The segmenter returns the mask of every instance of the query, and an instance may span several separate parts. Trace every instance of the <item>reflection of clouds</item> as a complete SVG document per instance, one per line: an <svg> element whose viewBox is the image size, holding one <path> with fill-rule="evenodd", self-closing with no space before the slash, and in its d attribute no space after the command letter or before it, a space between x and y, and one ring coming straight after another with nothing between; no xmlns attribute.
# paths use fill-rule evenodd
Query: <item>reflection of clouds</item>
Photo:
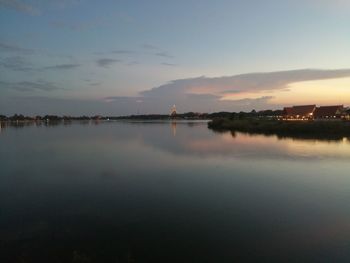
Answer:
<svg viewBox="0 0 350 263"><path fill-rule="evenodd" d="M194 140L189 143L189 147L196 151L209 153L228 154L239 156L259 156L260 158L266 156L274 156L278 158L289 157L319 159L328 157L345 159L350 157L350 145L348 141L335 141L303 140L297 140L289 138L279 139L275 136L252 135L236 133L234 139L230 133L225 133L215 137L211 140Z"/></svg>
<svg viewBox="0 0 350 263"><path fill-rule="evenodd" d="M101 152L106 151L108 147L126 147L130 152L143 151L149 151L149 146L159 151L174 154L180 156L218 157L222 156L249 159L306 159L317 160L328 158L333 159L344 160L350 158L350 142L347 138L337 141L309 140L286 138L279 138L276 136L252 135L236 132L237 133L226 132L220 133L211 131L207 127L207 122L201 121L193 121L189 122L175 120L177 121L134 121L130 122L126 121L119 122L88 122L85 124L97 124L83 127L81 122L73 122L69 130L70 135L61 137L63 141L57 140L46 144L60 148L68 148L73 152L80 154L86 151L92 146L96 150L102 147ZM63 132L64 125L57 124L54 130L58 133ZM21 123L21 125L33 125L33 123ZM74 135L79 134L79 141ZM7 126L12 129L17 127ZM3 132L3 126L0 131Z"/></svg>
<svg viewBox="0 0 350 263"><path fill-rule="evenodd" d="M222 134L217 134L211 139L203 139L197 140L195 139L189 142L187 147L192 151L198 153L202 155L223 155L235 157L245 158L249 157L254 158L254 157L261 158L268 157L279 158L283 158L287 156L286 147L282 144L280 144L276 137L254 136L238 133L234 133L234 138L231 133L224 133Z"/></svg>
<svg viewBox="0 0 350 263"><path fill-rule="evenodd" d="M336 141L305 140L299 139L285 138L281 139L276 136L254 135L227 132L225 133L216 133L209 131L204 123L198 124L199 126L193 128L190 132L186 131L184 135L170 138L165 134L158 136L159 131L149 132L142 133L142 137L144 145L150 145L159 149L180 155L184 154L206 156L222 155L240 158L268 158L281 159L290 158L313 159L332 158L345 159L350 158L350 144L348 140ZM178 129L185 129L187 128L178 125Z"/></svg>
<svg viewBox="0 0 350 263"><path fill-rule="evenodd" d="M290 153L294 155L313 158L312 157L324 158L329 157L346 158L350 158L350 146L349 142L345 141L334 142L313 140L309 141L297 140L287 139L282 141L286 146L286 150Z"/></svg>
<svg viewBox="0 0 350 263"><path fill-rule="evenodd" d="M281 145L271 145L271 138L266 137L262 136L252 136L244 134L238 133L234 133L234 137L229 133L224 133L220 134L216 134L216 136L210 140L204 139L197 140L195 139L188 144L190 148L194 151L212 153L217 153L228 154L230 153L238 155L244 155L244 153L254 152L265 149L269 148L274 150L274 152L281 150Z"/></svg>

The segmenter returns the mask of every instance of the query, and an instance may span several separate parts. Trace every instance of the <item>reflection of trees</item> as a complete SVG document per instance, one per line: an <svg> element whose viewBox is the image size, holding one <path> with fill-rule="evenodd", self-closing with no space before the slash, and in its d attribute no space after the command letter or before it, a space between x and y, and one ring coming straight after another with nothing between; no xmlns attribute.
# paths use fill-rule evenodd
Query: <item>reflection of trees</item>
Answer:
<svg viewBox="0 0 350 263"><path fill-rule="evenodd" d="M340 141L344 138L349 138L350 134L350 123L344 122L293 122L271 121L247 119L243 120L234 120L219 118L208 123L208 128L216 132L221 133L233 131L239 132L252 135L277 136L279 138L286 138L310 140L336 141Z"/></svg>
<svg viewBox="0 0 350 263"><path fill-rule="evenodd" d="M236 138L237 135L235 131L231 131L230 133L231 133L232 138Z"/></svg>
<svg viewBox="0 0 350 263"><path fill-rule="evenodd" d="M91 124L98 125L104 122L93 120L48 120L50 121L42 120L24 120L22 121L4 121L0 122L0 128L2 129L6 129L7 127L18 128L30 127L33 126L38 127L42 126L49 127L55 127L61 125L68 126L73 124L74 123L78 123L82 125L87 125Z"/></svg>
<svg viewBox="0 0 350 263"><path fill-rule="evenodd" d="M6 129L8 127L18 128L22 128L30 126L32 126L36 125L36 122L32 121L15 121L11 122L1 122L1 129Z"/></svg>

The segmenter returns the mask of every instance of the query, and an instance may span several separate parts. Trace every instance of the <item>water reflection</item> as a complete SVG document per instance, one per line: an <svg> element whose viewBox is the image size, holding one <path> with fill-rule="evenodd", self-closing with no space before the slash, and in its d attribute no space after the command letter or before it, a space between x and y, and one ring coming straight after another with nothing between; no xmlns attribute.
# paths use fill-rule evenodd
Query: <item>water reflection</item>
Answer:
<svg viewBox="0 0 350 263"><path fill-rule="evenodd" d="M144 144L166 151L181 155L186 154L204 156L210 156L221 155L242 158L252 158L267 159L271 158L282 159L290 158L313 159L321 159L325 158L344 159L350 158L350 142L346 137L341 140L329 140L307 139L279 137L275 135L253 135L245 133L233 132L222 132L218 133L207 130L205 123L201 122L190 123L182 122L172 122L170 123L174 136L176 133L176 129L181 131L183 126L195 127L191 133L187 133L184 137L180 135L171 139L168 132L159 137L159 131L166 126L170 124L167 123L159 123L147 127L139 136ZM136 123L128 123L132 126Z"/></svg>
<svg viewBox="0 0 350 263"><path fill-rule="evenodd" d="M80 262L130 262L131 256L135 262L289 262L349 262L348 243L350 239L350 212L349 139L337 141L307 140L237 133L215 133L209 130L205 122L72 122L66 125L34 124L25 126L7 125L0 137L0 162L1 166L0 183L0 262Z"/></svg>
<svg viewBox="0 0 350 263"><path fill-rule="evenodd" d="M344 139L341 141L329 141L310 139L306 139L280 138L276 136L254 135L239 133L234 133L234 136L228 132L215 137L210 140L194 140L188 144L194 149L206 153L212 153L216 154L221 153L244 157L245 156L263 158L288 158L292 157L321 159L324 158L339 158L343 159L350 158L350 145L348 140Z"/></svg>
<svg viewBox="0 0 350 263"><path fill-rule="evenodd" d="M177 122L175 121L174 120L171 124L173 135L175 138L176 134L176 126Z"/></svg>
<svg viewBox="0 0 350 263"><path fill-rule="evenodd" d="M350 140L346 138L335 140L306 139L286 137L281 137L274 135L261 135L236 132L217 132L206 129L206 121L132 121L113 122L97 121L93 121L35 122L11 122L1 123L0 132L4 132L7 128L52 127L73 126L72 130L79 129L78 126L85 125L99 126L99 130L108 134L111 142L119 141L124 142L137 140L137 143L160 150L180 155L213 156L219 155L228 157L243 158L252 158L267 159L271 158L282 159L290 158L311 159L321 159L325 158L344 159L350 158ZM73 142L68 139L60 143L64 145L68 143L75 144L83 142L95 141L94 135L84 130L81 140ZM188 131L189 126L191 132L181 133L182 128ZM84 147L81 145L76 145L77 148ZM180 130L180 134L176 133Z"/></svg>

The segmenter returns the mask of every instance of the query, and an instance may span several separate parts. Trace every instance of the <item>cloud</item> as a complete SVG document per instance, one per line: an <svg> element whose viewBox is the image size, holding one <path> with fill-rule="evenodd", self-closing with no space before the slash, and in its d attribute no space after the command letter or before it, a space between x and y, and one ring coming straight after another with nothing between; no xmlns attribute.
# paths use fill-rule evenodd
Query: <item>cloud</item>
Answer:
<svg viewBox="0 0 350 263"><path fill-rule="evenodd" d="M11 70L16 71L23 71L27 72L28 71L32 71L36 70L31 63L28 62L24 57L20 56L11 56L13 57L8 57L0 59L0 67Z"/></svg>
<svg viewBox="0 0 350 263"><path fill-rule="evenodd" d="M79 64L61 64L57 65L44 67L44 69L51 70L67 70L76 68L82 66Z"/></svg>
<svg viewBox="0 0 350 263"><path fill-rule="evenodd" d="M177 64L164 62L160 64L163 64L161 65L168 66L178 66L176 65Z"/></svg>
<svg viewBox="0 0 350 263"><path fill-rule="evenodd" d="M111 103L120 104L127 104L127 108L132 112L137 108L142 112L147 113L167 113L172 105L176 104L180 112L189 111L209 112L222 110L235 111L258 109L267 109L271 108L282 107L282 105L273 105L269 104L273 96L265 96L275 90L286 90L289 84L305 81L349 77L350 75L350 69L332 70L321 70L303 69L301 70L284 71L260 73L253 73L230 76L216 77L212 78L204 76L200 77L174 80L158 87L140 92L139 97L108 97L107 100ZM229 94L240 95L234 100L225 98ZM245 93L252 93L256 95L254 98L245 97ZM139 99L143 103L136 103Z"/></svg>
<svg viewBox="0 0 350 263"><path fill-rule="evenodd" d="M101 67L107 68L113 64L120 62L123 62L119 59L103 58L96 60L97 65Z"/></svg>
<svg viewBox="0 0 350 263"><path fill-rule="evenodd" d="M23 48L16 45L9 44L0 42L0 52L12 52L17 53L30 54L34 53L34 50L30 49Z"/></svg>
<svg viewBox="0 0 350 263"><path fill-rule="evenodd" d="M17 71L21 71L26 72L33 71L54 70L68 70L76 68L80 66L80 64L60 64L52 66L40 67L34 67L32 63L28 62L26 58L22 56L10 56L12 57L0 58L0 67L1 67L8 70Z"/></svg>
<svg viewBox="0 0 350 263"><path fill-rule="evenodd" d="M25 3L23 2L25 1L15 0L0 0L0 7L1 7L14 10L20 12L32 15L36 15L40 13L40 11L35 7L29 4Z"/></svg>
<svg viewBox="0 0 350 263"><path fill-rule="evenodd" d="M175 103L179 112L185 112L190 111L203 112L226 111L245 111L280 108L284 105L271 105L271 99L274 98L272 91L281 91L286 90L289 85L296 82L341 78L346 77L350 77L350 69L329 70L303 69L298 70L243 74L239 75L218 77L199 77L174 80L154 88L142 91L138 96L132 97L109 96L100 101L98 100L85 101L69 100L58 100L40 99L34 100L33 98L23 99L23 101L33 112L49 109L61 114L76 114L80 113L116 115L160 113L167 114L174 103ZM13 89L17 91L29 92L38 91L52 91L59 88L53 83L41 81L28 82L16 82L12 83L1 81L0 88ZM8 97L3 96L0 100L0 108L7 108L12 109L16 107L23 108L19 103L15 104L9 102ZM100 62L99 66L106 67L119 61L111 61L109 59ZM227 94L232 94L237 95L237 99L233 100L226 99ZM92 85L99 84L97 80L89 81ZM245 93L252 93L255 97L246 97Z"/></svg>
<svg viewBox="0 0 350 263"><path fill-rule="evenodd" d="M98 86L102 84L102 82L92 82L94 83L89 83L90 86Z"/></svg>
<svg viewBox="0 0 350 263"><path fill-rule="evenodd" d="M0 81L0 90L1 88L13 90L20 92L24 92L43 91L51 91L63 89L58 87L54 84L54 83L42 80L39 80L35 81L28 81L10 82Z"/></svg>
<svg viewBox="0 0 350 263"><path fill-rule="evenodd" d="M134 51L126 50L114 50L110 52L113 54L131 54L136 53Z"/></svg>
<svg viewBox="0 0 350 263"><path fill-rule="evenodd" d="M72 22L62 21L54 21L50 22L50 25L53 27L60 29L68 29L74 31L78 31L76 32L90 30L98 27L102 25L104 23L103 22L99 20L94 20L96 21L81 21L77 22L77 21Z"/></svg>
<svg viewBox="0 0 350 263"><path fill-rule="evenodd" d="M168 58L172 58L174 57L166 52L158 52L154 54L157 56Z"/></svg>
<svg viewBox="0 0 350 263"><path fill-rule="evenodd" d="M149 50L156 51L158 51L153 54L156 56L166 58L174 58L174 56L173 56L167 52L163 49L157 46L150 44L143 44L142 46L143 48Z"/></svg>
<svg viewBox="0 0 350 263"><path fill-rule="evenodd" d="M242 90L225 90L220 93L222 94L238 94L242 92Z"/></svg>
<svg viewBox="0 0 350 263"><path fill-rule="evenodd" d="M230 76L217 77L211 78L203 76L195 78L181 79L175 80L155 88L141 92L141 95L146 96L155 96L159 97L170 96L181 93L205 93L221 95L230 90L234 90L237 94L249 92L254 92L280 90L287 88L289 84L297 82L347 77L350 77L350 69L330 70L303 69L299 70L284 71L261 73L253 73Z"/></svg>

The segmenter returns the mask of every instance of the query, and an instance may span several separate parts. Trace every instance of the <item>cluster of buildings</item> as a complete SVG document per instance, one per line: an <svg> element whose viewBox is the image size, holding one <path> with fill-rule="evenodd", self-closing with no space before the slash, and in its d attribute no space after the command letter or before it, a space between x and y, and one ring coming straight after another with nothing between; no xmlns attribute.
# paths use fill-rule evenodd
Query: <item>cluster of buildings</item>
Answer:
<svg viewBox="0 0 350 263"><path fill-rule="evenodd" d="M283 120L350 120L350 108L346 108L342 105L328 106L321 106L317 107L316 105L300 105L302 106L285 107L283 110L283 117L282 115Z"/></svg>

